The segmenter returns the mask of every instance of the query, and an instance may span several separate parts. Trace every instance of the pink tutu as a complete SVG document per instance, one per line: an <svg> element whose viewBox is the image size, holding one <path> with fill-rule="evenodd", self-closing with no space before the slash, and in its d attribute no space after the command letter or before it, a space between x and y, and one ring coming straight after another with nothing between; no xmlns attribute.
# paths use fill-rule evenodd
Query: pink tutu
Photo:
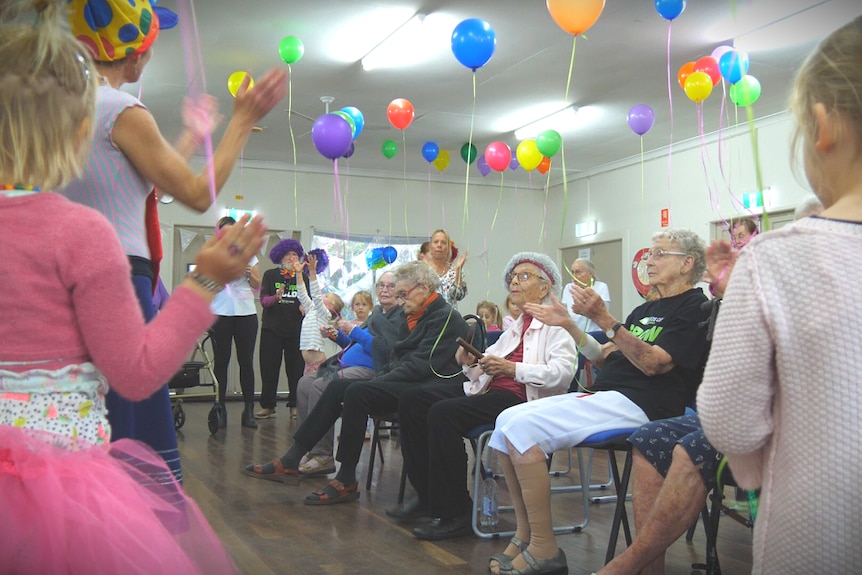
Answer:
<svg viewBox="0 0 862 575"><path fill-rule="evenodd" d="M171 475L163 460L146 445L130 440L121 440L109 445L83 448L63 436L0 425L0 496L3 519L0 523L1 572L22 574L71 573L109 574L118 573L173 573L209 575L238 572L230 557L196 505L176 482L165 484L163 477Z"/></svg>

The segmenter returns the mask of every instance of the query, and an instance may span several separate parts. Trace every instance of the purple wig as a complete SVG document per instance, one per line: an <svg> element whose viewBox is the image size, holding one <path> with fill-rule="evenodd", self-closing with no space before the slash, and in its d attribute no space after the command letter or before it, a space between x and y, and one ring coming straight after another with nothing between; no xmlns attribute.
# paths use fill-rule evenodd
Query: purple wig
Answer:
<svg viewBox="0 0 862 575"><path fill-rule="evenodd" d="M309 251L308 254L317 257L316 273L319 274L323 273L327 268L329 264L329 260L327 252L321 248L316 248ZM307 262L307 256L306 259Z"/></svg>
<svg viewBox="0 0 862 575"><path fill-rule="evenodd" d="M300 261L304 258L305 254L304 250L300 242L292 238L288 238L282 240L271 249L269 256L272 262L277 265L281 264L282 260L287 253L292 251L296 253Z"/></svg>

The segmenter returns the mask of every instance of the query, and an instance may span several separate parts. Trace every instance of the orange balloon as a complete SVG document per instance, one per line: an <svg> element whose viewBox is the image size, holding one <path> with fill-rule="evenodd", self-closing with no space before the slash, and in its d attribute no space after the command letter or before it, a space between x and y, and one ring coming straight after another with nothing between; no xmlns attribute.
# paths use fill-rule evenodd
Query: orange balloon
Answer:
<svg viewBox="0 0 862 575"><path fill-rule="evenodd" d="M681 88L685 89L685 82L688 76L695 71L696 62L692 61L686 63L679 69L678 76L678 81Z"/></svg>
<svg viewBox="0 0 862 575"><path fill-rule="evenodd" d="M604 8L605 0L546 0L547 7L550 14L559 27L571 34L578 35L583 33L596 23Z"/></svg>
<svg viewBox="0 0 862 575"><path fill-rule="evenodd" d="M401 98L391 101L387 108L387 116L393 127L402 130L406 129L414 119L414 108L411 101Z"/></svg>
<svg viewBox="0 0 862 575"><path fill-rule="evenodd" d="M543 157L540 163L538 164L537 169L543 175L547 173L551 166L551 159L547 157Z"/></svg>

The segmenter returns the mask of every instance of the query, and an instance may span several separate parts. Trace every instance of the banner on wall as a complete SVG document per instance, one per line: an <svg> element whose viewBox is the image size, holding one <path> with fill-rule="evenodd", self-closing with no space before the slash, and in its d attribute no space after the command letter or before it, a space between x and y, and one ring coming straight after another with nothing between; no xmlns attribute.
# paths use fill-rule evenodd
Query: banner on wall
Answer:
<svg viewBox="0 0 862 575"><path fill-rule="evenodd" d="M173 229L173 225L168 223L160 222L160 233L163 245L165 244L167 239L169 238Z"/></svg>
<svg viewBox="0 0 862 575"><path fill-rule="evenodd" d="M181 250L184 252L189 246L192 242L197 236L197 232L181 228L180 229Z"/></svg>

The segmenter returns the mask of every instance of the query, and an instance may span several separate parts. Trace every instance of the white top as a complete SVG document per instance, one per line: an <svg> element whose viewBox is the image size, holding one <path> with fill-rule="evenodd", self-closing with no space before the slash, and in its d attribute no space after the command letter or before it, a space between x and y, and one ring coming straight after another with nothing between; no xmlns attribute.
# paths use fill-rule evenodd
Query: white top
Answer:
<svg viewBox="0 0 862 575"><path fill-rule="evenodd" d="M306 290L304 281L297 281L297 296L305 311L301 326L299 350L329 352L333 347L324 347L324 338L319 330L321 326L332 326L333 318L323 301L323 297L317 280L309 281L311 295Z"/></svg>
<svg viewBox="0 0 862 575"><path fill-rule="evenodd" d="M257 311L255 305L255 291L250 285L248 278L243 276L226 285L224 290L216 294L210 305L212 313L222 316L241 316L256 315ZM248 266L255 266L258 262L258 258L254 255Z"/></svg>
<svg viewBox="0 0 862 575"><path fill-rule="evenodd" d="M570 309L574 302L570 290L574 282L564 285L561 302L564 304L580 330L584 332L597 331L601 329L587 317L575 313ZM611 300L608 287L605 282L595 281L592 288L604 301L606 306L610 305Z"/></svg>
<svg viewBox="0 0 862 575"><path fill-rule="evenodd" d="M711 351L697 399L698 412L708 440L727 457L737 482L745 488L763 486L754 531L752 574L821 573L858 573L862 562L862 547L859 543L859 481L862 471L858 440L862 431L862 388L859 383L862 370L862 341L859 337L860 309L858 286L862 284L862 267L856 264L862 249L862 224L811 217L756 237L740 253L717 318ZM814 287L799 277L818 278Z"/></svg>

